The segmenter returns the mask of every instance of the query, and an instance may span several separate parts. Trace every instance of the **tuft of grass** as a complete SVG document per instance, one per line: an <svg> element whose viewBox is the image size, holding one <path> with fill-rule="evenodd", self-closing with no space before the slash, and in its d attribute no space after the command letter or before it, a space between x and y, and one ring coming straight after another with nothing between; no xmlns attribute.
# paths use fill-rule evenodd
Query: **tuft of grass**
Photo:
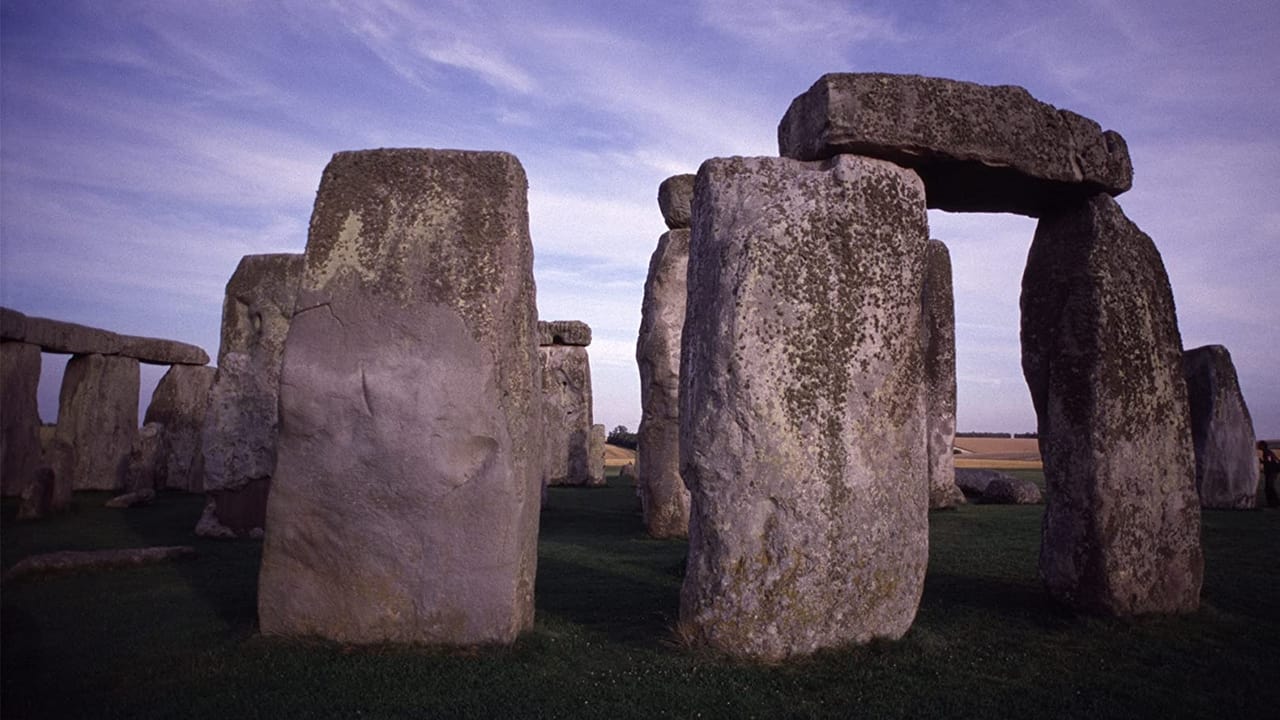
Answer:
<svg viewBox="0 0 1280 720"><path fill-rule="evenodd" d="M460 649L345 645L313 639L267 638L256 633L256 586L261 544L252 540L210 541L192 535L202 498L165 492L151 506L121 510L101 508L105 494L77 494L73 514L41 523L15 523L16 503L0 504L0 570L37 551L192 543L200 554L194 562L43 576L6 583L0 592L0 713L6 718L93 717L568 717L1125 717L1273 717L1280 702L1276 648L1280 647L1280 511L1206 512L1203 517L1206 568L1203 609L1189 616L1115 619L1071 615L1048 603L1036 575L1041 506L970 506L931 515L929 570L916 623L901 641L838 648L772 666L733 660L682 643L677 614L686 543L645 537L633 486L614 477L604 489L551 488L540 537L536 627L513 646Z"/></svg>

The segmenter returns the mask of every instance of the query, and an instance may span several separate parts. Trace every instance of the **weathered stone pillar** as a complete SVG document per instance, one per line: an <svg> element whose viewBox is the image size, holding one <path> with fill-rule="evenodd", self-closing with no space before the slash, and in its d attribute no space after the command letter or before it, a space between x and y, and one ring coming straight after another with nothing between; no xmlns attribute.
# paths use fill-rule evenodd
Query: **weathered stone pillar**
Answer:
<svg viewBox="0 0 1280 720"><path fill-rule="evenodd" d="M160 423L163 427L160 438L161 448L157 471L162 487L198 492L203 489L200 455L202 431L208 407L210 390L216 371L213 367L190 365L173 365L164 375L154 391L144 417L144 423Z"/></svg>
<svg viewBox="0 0 1280 720"><path fill-rule="evenodd" d="M955 483L954 444L956 425L955 319L951 264L947 246L938 240L929 240L925 255L925 277L923 287L924 369L927 413L926 428L928 469L929 505L931 509L950 508L965 502L964 496Z"/></svg>
<svg viewBox="0 0 1280 720"><path fill-rule="evenodd" d="M41 367L41 352L39 346L22 342L0 342L0 493L7 497L20 496L27 485L34 481L40 457L40 443L38 433L40 422L38 411L37 390Z"/></svg>
<svg viewBox="0 0 1280 720"><path fill-rule="evenodd" d="M343 642L509 643L533 622L541 453L536 314L524 171L515 157L505 153L404 149L336 153L323 174L311 222L304 277L286 343L280 385L280 428L276 466L269 498L259 593L260 627L267 634L317 635Z"/></svg>
<svg viewBox="0 0 1280 720"><path fill-rule="evenodd" d="M543 476L545 485L603 485L602 473L598 480L591 473L589 462L592 420L592 398L589 359L586 348L592 338L589 326L579 321L539 322L542 389L543 446Z"/></svg>
<svg viewBox="0 0 1280 720"><path fill-rule="evenodd" d="M1191 429L1194 447L1196 488L1202 507L1225 509L1250 509L1256 507L1259 477L1252 420L1239 386L1236 372L1229 351L1221 345L1209 345L1185 351L1183 355L1184 374L1187 382Z"/></svg>
<svg viewBox="0 0 1280 720"><path fill-rule="evenodd" d="M128 356L88 354L75 356L68 361L61 386L56 436L74 448L74 461L71 470L73 490L118 490L123 487L128 458L138 427L138 405L140 386L139 361Z"/></svg>
<svg viewBox="0 0 1280 720"><path fill-rule="evenodd" d="M605 484L605 447L607 438L606 427L601 424L592 424L588 455L588 485L598 486Z"/></svg>
<svg viewBox="0 0 1280 720"><path fill-rule="evenodd" d="M659 187L659 205L670 231L661 236L651 259L645 285L636 355L640 378L642 414L637 434L637 485L646 530L653 538L684 537L688 534L690 497L679 471L679 400L681 336L686 308L690 218L694 175L677 175L667 179Z"/></svg>
<svg viewBox="0 0 1280 720"><path fill-rule="evenodd" d="M1047 493L1039 570L1052 597L1071 607L1114 615L1191 611L1198 608L1203 566L1186 386L1182 373L1182 350L1172 294L1161 258L1150 238L1129 221L1115 201L1102 193L1074 206L1044 215L1038 224L1021 287L1023 369L1036 408Z"/></svg>
<svg viewBox="0 0 1280 720"><path fill-rule="evenodd" d="M249 534L265 525L267 495L276 462L279 386L283 351L304 269L302 254L266 254L244 256L226 285L217 368L202 430L203 487L209 498L196 532L201 535L227 537Z"/></svg>
<svg viewBox="0 0 1280 720"><path fill-rule="evenodd" d="M708 159L699 171L695 193L680 377L681 473L691 492L690 550L681 598L681 626L691 637L732 654L774 659L846 643L900 637L910 626L919 603L927 560L928 531L920 296L928 231L923 186L915 173L887 162L845 155L821 163L775 158Z"/></svg>

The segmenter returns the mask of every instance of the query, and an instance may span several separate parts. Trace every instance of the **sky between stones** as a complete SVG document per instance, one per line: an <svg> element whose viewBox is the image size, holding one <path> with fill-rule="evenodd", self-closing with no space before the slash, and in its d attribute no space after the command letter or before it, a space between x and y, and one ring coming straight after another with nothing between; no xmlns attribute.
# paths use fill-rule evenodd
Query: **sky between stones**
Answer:
<svg viewBox="0 0 1280 720"><path fill-rule="evenodd" d="M776 126L790 102L826 71L877 71L922 74L1025 87L1038 99L1085 115L1126 136L1135 166L1135 188L1118 199L1128 215L1156 241L1171 278L1185 347L1223 343L1232 353L1259 436L1280 437L1280 56L1280 5L1271 0L1214 2L994 2L705 0L615 3L463 0L101 2L5 0L0 9L0 303L30 314L199 344L216 357L223 287L244 253L302 252L320 172L334 151L378 147L428 147L510 151L526 167L540 317L589 322L596 423L637 427L641 408L634 352L647 260L664 228L656 201L657 184L716 155L777 155ZM930 213L931 235L949 244L955 269L960 430L1026 431L1036 423L1020 367L1018 295L1034 221L1023 217ZM63 357L47 356L40 394L43 419L54 420ZM164 370L144 366L143 403Z"/></svg>

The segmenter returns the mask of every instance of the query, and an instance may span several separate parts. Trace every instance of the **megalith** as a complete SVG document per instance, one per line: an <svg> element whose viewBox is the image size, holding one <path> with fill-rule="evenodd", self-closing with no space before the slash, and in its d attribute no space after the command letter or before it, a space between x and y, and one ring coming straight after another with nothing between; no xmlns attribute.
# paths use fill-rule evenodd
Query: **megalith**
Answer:
<svg viewBox="0 0 1280 720"><path fill-rule="evenodd" d="M1187 385L1195 464L1195 478L1196 488L1202 507L1221 509L1250 509L1256 507L1259 477L1253 424L1238 383L1237 375L1229 351L1221 345L1208 345L1183 352L1183 367Z"/></svg>
<svg viewBox="0 0 1280 720"><path fill-rule="evenodd" d="M68 361L61 384L56 436L74 449L71 477L73 490L118 490L123 486L128 459L138 427L139 363L137 359L116 355L87 354L74 356Z"/></svg>
<svg viewBox="0 0 1280 720"><path fill-rule="evenodd" d="M929 508L934 509L950 508L965 502L964 495L955 483L954 442L956 427L956 377L954 300L950 256L945 244L937 240L930 240L926 247L922 298L924 353L923 365L926 389L926 448L928 465Z"/></svg>
<svg viewBox="0 0 1280 720"><path fill-rule="evenodd" d="M1076 609L1113 615L1188 612L1198 608L1203 566L1186 382L1182 373L1182 351L1173 298L1162 260L1151 239L1129 220L1111 197L1100 193L1074 207L1043 216L1038 223L1022 283L1022 365L1037 414L1046 490L1039 571L1052 598Z"/></svg>
<svg viewBox="0 0 1280 720"><path fill-rule="evenodd" d="M659 207L668 229L686 229L690 227L693 190L696 176L692 174L682 174L669 177L659 185L658 196Z"/></svg>
<svg viewBox="0 0 1280 720"><path fill-rule="evenodd" d="M927 559L928 531L920 296L928 231L923 184L914 172L880 160L842 155L823 163L779 158L722 158L705 161L696 178L680 377L681 474L691 493L690 548L681 596L680 625L685 636L734 655L776 659L846 643L900 637L912 623L921 595Z"/></svg>
<svg viewBox="0 0 1280 720"><path fill-rule="evenodd" d="M160 422L148 421L139 429L135 435L126 466L125 480L123 489L130 493L145 491L152 492L163 485L166 475L165 427Z"/></svg>
<svg viewBox="0 0 1280 720"><path fill-rule="evenodd" d="M163 376L154 391L144 416L144 424L157 423L162 426L160 441L161 447L156 469L158 482L156 489L167 488L196 492L203 491L201 467L201 440L211 387L216 373L215 368L195 365L173 365Z"/></svg>
<svg viewBox="0 0 1280 720"><path fill-rule="evenodd" d="M688 535L690 498L680 473L680 428L679 405L681 336L685 318L690 229L672 229L661 236L650 261L644 292L636 355L639 370L642 414L637 434L638 488L646 531L656 538L684 537Z"/></svg>
<svg viewBox="0 0 1280 720"><path fill-rule="evenodd" d="M34 481L40 457L39 425L37 390L41 368L41 352L39 346L22 342L2 341L0 345L0 494L7 497L20 496L27 485Z"/></svg>
<svg viewBox="0 0 1280 720"><path fill-rule="evenodd" d="M285 345L280 383L280 425L276 463L268 504L258 602L260 626L265 634L313 635L348 643L411 642L451 644L508 643L532 625L541 463L539 359L526 178L518 159L508 153L396 149L336 153L323 173L311 222L302 283Z"/></svg>
<svg viewBox="0 0 1280 720"><path fill-rule="evenodd" d="M1124 138L1087 118L1038 101L1020 86L992 86L932 77L876 73L836 73L824 75L793 101L777 129L781 156L813 161L844 153L881 158L915 170L925 183L928 207L954 211L1009 212L1037 217L1049 210L1070 205L1096 193L1121 194L1132 186L1132 165Z"/></svg>
<svg viewBox="0 0 1280 720"><path fill-rule="evenodd" d="M603 485L603 474L597 480L591 471L590 449L593 420L591 379L587 347L591 338L590 327L579 321L539 322L542 392L543 448L543 481L545 485Z"/></svg>
<svg viewBox="0 0 1280 720"><path fill-rule="evenodd" d="M601 424L592 424L591 429L588 456L588 485L598 486L605 484L605 447L607 439L606 427Z"/></svg>
<svg viewBox="0 0 1280 720"><path fill-rule="evenodd" d="M264 527L270 483L276 462L279 382L284 347L305 265L301 254L262 254L243 256L225 287L218 365L206 405L201 444L203 487L208 497L205 512L197 526L198 534L218 537L244 535Z"/></svg>

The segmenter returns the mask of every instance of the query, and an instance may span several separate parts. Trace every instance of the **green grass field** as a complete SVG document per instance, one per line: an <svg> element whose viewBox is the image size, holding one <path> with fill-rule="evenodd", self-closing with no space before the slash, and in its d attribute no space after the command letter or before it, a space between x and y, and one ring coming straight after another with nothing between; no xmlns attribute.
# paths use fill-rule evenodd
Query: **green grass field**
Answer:
<svg viewBox="0 0 1280 720"><path fill-rule="evenodd" d="M204 541L190 533L204 501L192 495L164 494L152 506L127 510L102 509L105 494L78 494L75 513L40 524L16 523L14 502L3 503L0 563L5 569L27 555L43 551L192 543L200 553L195 560L150 567L43 576L7 582L0 591L1 715L5 718L121 717L237 718L352 717L727 717L1272 718L1280 705L1280 511L1209 512L1203 517L1207 568L1202 611L1187 617L1111 620L1070 615L1048 604L1035 575L1041 507L970 506L931 515L930 568L917 621L903 640L831 651L775 667L734 661L679 645L674 636L685 543L644 538L634 490L616 480L598 490L554 488L542 517L536 627L511 648L451 649L346 646L322 641L267 638L255 634L258 541Z"/></svg>

